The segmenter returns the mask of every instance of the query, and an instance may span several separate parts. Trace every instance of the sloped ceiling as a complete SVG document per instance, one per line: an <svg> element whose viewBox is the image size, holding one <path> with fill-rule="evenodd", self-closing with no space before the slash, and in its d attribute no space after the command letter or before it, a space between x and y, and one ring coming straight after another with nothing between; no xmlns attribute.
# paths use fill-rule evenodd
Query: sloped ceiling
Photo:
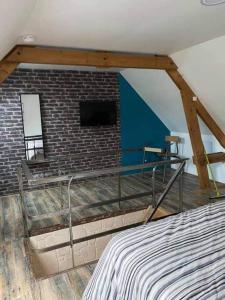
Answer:
<svg viewBox="0 0 225 300"><path fill-rule="evenodd" d="M206 7L200 4L200 0L137 0L115 0L111 1L95 0L37 0L37 3L24 29L23 33L33 33L36 37L36 44L70 47L112 50L164 54L168 54L225 34L225 6L215 7Z"/></svg>
<svg viewBox="0 0 225 300"><path fill-rule="evenodd" d="M165 71L156 70L132 69L126 69L121 72L122 75L136 91L141 97L151 108L160 118L168 128L172 131L178 131L178 126L182 131L186 131L185 117L183 110L181 97L178 89L169 77Z"/></svg>
<svg viewBox="0 0 225 300"><path fill-rule="evenodd" d="M188 132L181 98L180 93L178 89L169 77L165 71L155 70L133 69L126 69L120 72L122 75L136 91L141 97L151 108L168 128L172 131L181 132ZM203 134L210 134L209 130L204 125L200 120L201 130Z"/></svg>
<svg viewBox="0 0 225 300"><path fill-rule="evenodd" d="M218 38L198 45L172 55L172 57L179 67L179 70L186 80L190 85L210 113L218 123L223 131L225 132L225 36Z"/></svg>
<svg viewBox="0 0 225 300"><path fill-rule="evenodd" d="M26 34L33 34L35 37L35 44L52 46L111 50L152 53L161 54L169 54L191 46L217 37L225 34L225 5L211 7L207 7L200 4L200 0L138 0L115 0L111 1L95 0L8 0L4 1L0 1L0 31L1 57L16 43L22 43L21 35Z"/></svg>

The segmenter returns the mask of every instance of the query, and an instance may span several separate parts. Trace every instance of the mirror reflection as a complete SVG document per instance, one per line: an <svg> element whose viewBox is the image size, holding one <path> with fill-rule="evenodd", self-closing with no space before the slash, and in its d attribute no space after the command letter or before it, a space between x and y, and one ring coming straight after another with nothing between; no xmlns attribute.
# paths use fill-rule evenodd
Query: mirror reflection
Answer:
<svg viewBox="0 0 225 300"><path fill-rule="evenodd" d="M23 118L24 136L25 143L26 159L32 161L39 161L44 159L43 137L42 130L41 116L40 103L40 98L39 94L21 94L21 101Z"/></svg>

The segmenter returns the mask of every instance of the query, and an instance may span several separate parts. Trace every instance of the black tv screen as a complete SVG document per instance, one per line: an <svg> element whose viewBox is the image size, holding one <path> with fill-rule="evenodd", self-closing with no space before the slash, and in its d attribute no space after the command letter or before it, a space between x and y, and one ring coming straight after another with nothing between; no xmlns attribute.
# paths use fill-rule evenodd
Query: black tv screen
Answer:
<svg viewBox="0 0 225 300"><path fill-rule="evenodd" d="M88 102L80 102L80 125L83 126L94 126L111 125L115 125L116 123L117 115L116 102L114 101L96 101L90 102L92 101Z"/></svg>

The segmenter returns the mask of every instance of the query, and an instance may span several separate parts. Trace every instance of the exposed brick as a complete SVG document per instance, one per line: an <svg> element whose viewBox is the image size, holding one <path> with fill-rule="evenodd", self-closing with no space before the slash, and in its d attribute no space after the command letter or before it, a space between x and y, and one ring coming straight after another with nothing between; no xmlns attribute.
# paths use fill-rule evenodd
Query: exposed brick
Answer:
<svg viewBox="0 0 225 300"><path fill-rule="evenodd" d="M92 101L96 100L113 101L117 101L119 111L119 88L116 73L74 71L18 69L12 73L10 77L0 86L0 92L0 195L12 193L18 191L18 186L16 176L16 169L20 164L21 160L25 158L24 135L23 131L20 98L21 93L40 93L43 131L45 153L46 157L58 157L67 156L67 160L60 162L64 169L77 170L103 168L118 165L116 153L105 153L103 157L94 155L95 152L117 150L120 143L120 131L119 112L118 110L118 121L116 126L106 126L98 127L80 128L79 111L79 101ZM45 170L40 166L35 167L35 172L40 173L57 173L57 164L45 167ZM78 153L82 155L78 158L74 160L68 156Z"/></svg>

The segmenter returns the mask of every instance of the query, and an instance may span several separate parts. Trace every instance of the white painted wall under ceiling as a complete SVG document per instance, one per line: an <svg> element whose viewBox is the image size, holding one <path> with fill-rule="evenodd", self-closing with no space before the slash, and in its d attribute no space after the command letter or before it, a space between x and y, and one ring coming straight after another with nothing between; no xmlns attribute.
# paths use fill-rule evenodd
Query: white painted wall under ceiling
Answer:
<svg viewBox="0 0 225 300"><path fill-rule="evenodd" d="M35 38L35 44L63 47L112 50L161 54L170 54L180 50L217 37L225 34L225 5L210 7L204 6L200 4L200 0L138 0L115 0L111 1L95 0L12 0L3 1L0 1L0 46L1 44L0 59L16 43L22 43L21 35L26 34L33 34Z"/></svg>
<svg viewBox="0 0 225 300"><path fill-rule="evenodd" d="M225 131L225 36L203 43L172 55L172 58L179 67L179 70L185 79L190 85L196 94L201 100L211 114L217 121L223 130Z"/></svg>

